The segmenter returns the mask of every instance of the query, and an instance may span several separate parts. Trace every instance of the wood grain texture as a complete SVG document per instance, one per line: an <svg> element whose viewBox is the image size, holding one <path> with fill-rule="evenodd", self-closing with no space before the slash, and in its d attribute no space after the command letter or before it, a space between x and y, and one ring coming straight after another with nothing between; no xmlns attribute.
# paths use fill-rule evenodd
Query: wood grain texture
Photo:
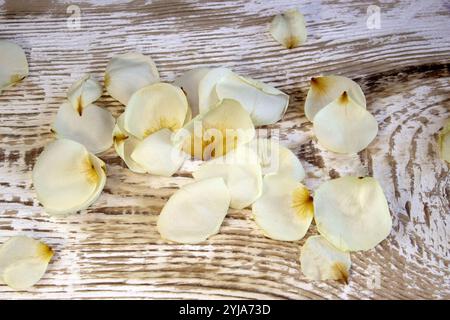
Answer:
<svg viewBox="0 0 450 320"><path fill-rule="evenodd" d="M450 299L450 187L449 166L438 158L436 135L450 114L450 34L449 29L450 5L448 1L278 1L244 0L208 2L186 1L76 1L81 10L81 28L75 31L67 27L67 2L0 0L0 38L14 41L25 49L30 65L30 77L0 95L0 243L14 235L23 234L42 239L53 247L56 253L44 278L29 291L16 292L0 284L0 298L180 298L365 299ZM50 126L70 84L88 72L101 80L106 65L112 55L138 49L155 60L164 82L191 68L201 66L227 66L237 72L272 84L291 95L289 109L283 120L269 128L278 129L282 142L293 150L303 162L307 172L306 185L314 190L324 180L343 175L372 175L379 180L387 196L394 222L391 235L372 251L353 253L350 283L346 286L333 281L313 282L306 280L300 271L299 250L304 241L282 242L265 238L251 219L250 210L230 210L218 235L199 245L176 245L163 242L156 231L156 221L163 204L179 186L191 180L191 172L198 163L187 163L173 178L158 178L129 172L112 148L100 156L107 162L108 178L104 192L94 205L79 214L60 219L49 217L37 203L31 181L31 169L42 148L53 139ZM310 77L322 74L341 74L358 81L366 94L369 109L376 117L380 129L376 140L365 150L355 155L337 155L323 149L314 138L311 125L304 116L303 105ZM284 50L269 36L267 29L273 15L296 6L305 14L308 31L308 43L296 49ZM367 7L372 4L380 5L381 29L366 28ZM117 116L124 108L105 93L98 103ZM380 276L379 286L371 284L378 272ZM308 234L317 232L313 226Z"/></svg>

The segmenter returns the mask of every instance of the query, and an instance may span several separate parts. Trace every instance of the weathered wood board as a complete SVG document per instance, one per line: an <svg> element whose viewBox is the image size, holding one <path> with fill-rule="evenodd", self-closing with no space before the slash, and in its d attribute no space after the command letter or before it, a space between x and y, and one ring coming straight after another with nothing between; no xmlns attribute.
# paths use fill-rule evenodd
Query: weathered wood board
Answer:
<svg viewBox="0 0 450 320"><path fill-rule="evenodd" d="M30 77L0 96L0 243L14 235L23 234L43 239L57 251L44 278L30 291L16 292L0 284L0 299L40 298L222 298L365 299L450 298L450 188L449 165L438 159L437 133L450 115L450 4L445 1L264 1L258 0L214 1L76 1L80 12L80 28L76 30L76 10L67 12L70 1L32 1L0 0L0 38L14 41L25 49L30 65ZM80 214L61 219L49 217L37 203L31 182L31 171L37 155L52 138L50 126L70 84L87 72L102 80L106 64L112 55L138 49L155 60L163 81L172 81L176 75L197 66L227 66L240 73L272 84L291 95L290 107L282 122L270 127L278 130L282 142L297 154L307 170L306 185L314 190L322 181L345 174L372 175L380 181L388 199L394 223L391 235L372 251L352 254L351 282L346 286L335 282L310 282L301 274L298 258L302 242L281 242L265 238L252 221L249 210L231 210L218 235L199 245L166 244L156 232L156 220L163 205L177 187L190 181L190 173L196 163L187 163L173 178L158 178L129 172L112 148L100 156L107 162L108 178L104 192L94 205ZM321 74L341 74L358 81L366 94L368 107L379 123L379 135L368 148L356 155L337 155L323 149L314 138L311 125L304 116L303 105L310 77ZM298 7L305 15L309 35L306 45L290 50L283 49L268 34L268 25L273 15L291 7ZM368 5L378 5L380 10L380 28L367 28ZM98 103L117 116L124 108L105 93ZM316 233L313 226L308 234Z"/></svg>

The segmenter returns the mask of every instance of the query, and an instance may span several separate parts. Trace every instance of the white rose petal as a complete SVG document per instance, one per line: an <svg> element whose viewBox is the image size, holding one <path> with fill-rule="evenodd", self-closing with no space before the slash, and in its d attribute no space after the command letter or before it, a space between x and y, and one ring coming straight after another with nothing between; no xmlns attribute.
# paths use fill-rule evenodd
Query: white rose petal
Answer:
<svg viewBox="0 0 450 320"><path fill-rule="evenodd" d="M306 41L307 35L305 20L303 15L296 9L291 9L279 15L276 15L271 24L269 30L272 36L275 40L281 44L286 48L290 49L298 46L302 44Z"/></svg>
<svg viewBox="0 0 450 320"><path fill-rule="evenodd" d="M27 59L25 53L21 47L14 43L6 40L0 40L0 95L2 90L7 88L19 82L28 76L29 71Z"/></svg>

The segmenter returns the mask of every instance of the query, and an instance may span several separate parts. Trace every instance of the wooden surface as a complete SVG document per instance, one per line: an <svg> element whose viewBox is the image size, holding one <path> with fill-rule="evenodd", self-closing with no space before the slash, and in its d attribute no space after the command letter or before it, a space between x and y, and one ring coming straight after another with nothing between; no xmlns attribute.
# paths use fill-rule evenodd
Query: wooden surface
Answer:
<svg viewBox="0 0 450 320"><path fill-rule="evenodd" d="M30 76L20 84L0 95L0 242L20 233L43 239L57 251L45 276L28 292L16 292L0 284L0 298L226 298L363 299L450 298L450 202L449 165L438 159L436 134L450 115L449 91L450 77L450 5L448 1L404 1L378 2L237 0L224 2L156 1L121 3L117 1L77 1L81 11L81 29L74 30L67 27L67 2L0 0L0 38L14 41L25 49L30 65ZM322 181L345 174L372 175L380 181L389 201L394 227L389 238L369 252L353 253L350 282L347 286L334 282L309 282L300 272L299 251L304 241L283 242L266 239L252 221L249 210L230 210L218 235L199 245L176 245L163 242L156 231L156 221L162 206L179 185L189 182L196 163L186 163L176 177L163 178L134 174L127 169L112 148L100 156L107 162L108 178L104 192L96 203L85 212L62 219L49 217L37 203L31 183L31 171L37 155L52 138L50 126L70 84L88 72L101 80L106 65L112 55L138 49L155 60L164 82L191 68L201 66L227 66L240 73L272 84L291 95L289 109L283 120L271 128L280 128L280 137L301 159L307 171L306 185L314 189ZM380 129L376 140L365 150L356 155L337 155L323 149L314 138L311 124L304 118L303 105L309 78L321 74L341 74L357 80L366 94L369 109L376 117ZM282 49L268 34L267 29L272 16L290 7L297 7L305 14L309 39L304 46L291 50ZM367 29L367 6L380 5L381 29ZM124 108L105 93L98 103L117 116ZM316 233L313 226L308 234Z"/></svg>

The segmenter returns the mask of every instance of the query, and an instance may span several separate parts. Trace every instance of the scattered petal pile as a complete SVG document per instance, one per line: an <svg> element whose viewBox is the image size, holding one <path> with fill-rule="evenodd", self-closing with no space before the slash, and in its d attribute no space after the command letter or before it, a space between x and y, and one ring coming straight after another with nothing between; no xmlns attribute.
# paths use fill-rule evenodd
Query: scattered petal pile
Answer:
<svg viewBox="0 0 450 320"><path fill-rule="evenodd" d="M17 236L11 238L0 246L0 281L12 288L16 290L25 290L32 286L42 278L53 255L52 249L45 244L37 240L23 236Z"/></svg>
<svg viewBox="0 0 450 320"><path fill-rule="evenodd" d="M27 59L25 53L21 47L14 43L6 40L0 40L0 94L5 89L19 82L29 75L28 64Z"/></svg>
<svg viewBox="0 0 450 320"><path fill-rule="evenodd" d="M304 16L296 9L290 9L282 14L276 15L272 22L270 26L270 32L273 38L279 43L288 49L294 48L302 44L306 41L307 35L305 21Z"/></svg>

